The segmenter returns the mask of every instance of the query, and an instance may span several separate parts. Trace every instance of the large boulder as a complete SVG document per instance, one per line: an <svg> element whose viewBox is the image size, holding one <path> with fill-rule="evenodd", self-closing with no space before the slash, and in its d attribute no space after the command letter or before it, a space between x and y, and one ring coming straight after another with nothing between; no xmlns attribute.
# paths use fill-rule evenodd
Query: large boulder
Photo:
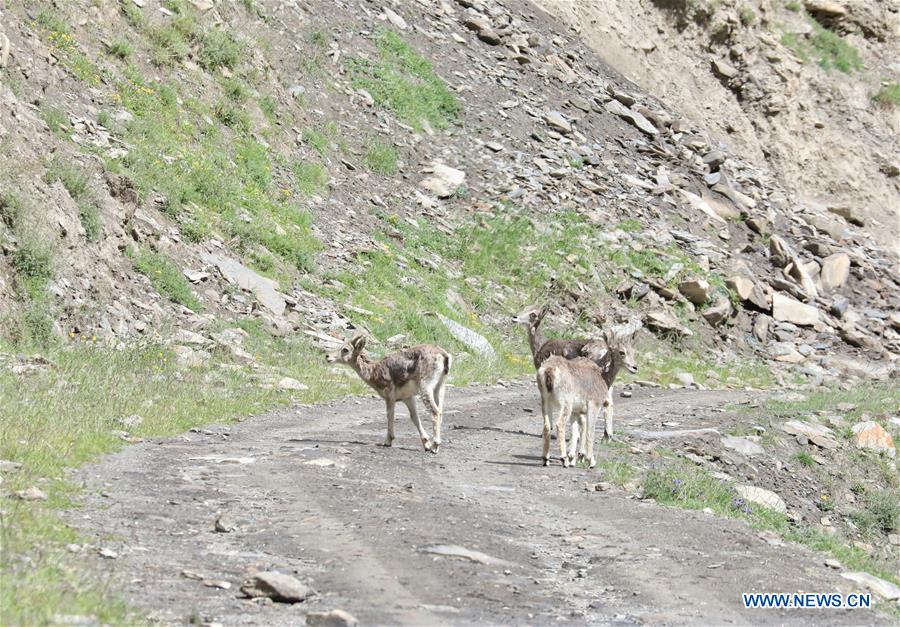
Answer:
<svg viewBox="0 0 900 627"><path fill-rule="evenodd" d="M820 312L816 307L802 303L792 298L776 292L773 295L773 316L776 321L790 322L802 326L813 326L820 322Z"/></svg>
<svg viewBox="0 0 900 627"><path fill-rule="evenodd" d="M787 509L785 502L779 495L769 490L755 486L743 485L735 486L735 489L740 496L747 501L757 504L780 513L785 513Z"/></svg>
<svg viewBox="0 0 900 627"><path fill-rule="evenodd" d="M886 431L881 425L873 421L864 421L853 425L852 430L854 434L854 442L858 448L864 448L880 452L884 452L890 457L896 456L896 449L891 434Z"/></svg>
<svg viewBox="0 0 900 627"><path fill-rule="evenodd" d="M678 289L685 298L695 305L702 305L706 303L710 295L710 284L704 279L691 278L680 282L678 285Z"/></svg>
<svg viewBox="0 0 900 627"><path fill-rule="evenodd" d="M823 260L819 279L824 292L829 293L843 286L847 281L849 277L850 263L850 259L847 254L841 252L830 255Z"/></svg>

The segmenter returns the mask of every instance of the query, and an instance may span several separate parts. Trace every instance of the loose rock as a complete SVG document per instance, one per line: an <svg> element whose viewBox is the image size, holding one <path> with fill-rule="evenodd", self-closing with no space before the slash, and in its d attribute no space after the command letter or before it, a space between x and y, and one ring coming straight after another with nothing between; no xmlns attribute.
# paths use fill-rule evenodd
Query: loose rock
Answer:
<svg viewBox="0 0 900 627"><path fill-rule="evenodd" d="M267 597L279 602L288 603L296 603L304 601L314 593L312 589L302 583L294 577L276 572L261 572L244 582L241 587L241 592L250 598Z"/></svg>

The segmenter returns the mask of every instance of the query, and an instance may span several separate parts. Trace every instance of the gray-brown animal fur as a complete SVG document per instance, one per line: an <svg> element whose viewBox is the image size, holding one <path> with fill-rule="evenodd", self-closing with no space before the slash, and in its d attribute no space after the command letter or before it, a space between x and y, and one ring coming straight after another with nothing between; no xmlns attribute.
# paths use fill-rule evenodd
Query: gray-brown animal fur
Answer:
<svg viewBox="0 0 900 627"><path fill-rule="evenodd" d="M394 428L395 403L401 400L407 407L412 421L418 430L425 450L434 453L438 452L441 441L442 410L445 390L444 384L450 370L452 358L444 349L431 345L419 345L387 355L380 362L371 360L364 350L366 340L364 336L358 335L325 358L330 363L343 363L351 366L363 380L379 394L386 402L388 424L385 446L391 446L395 437ZM415 395L419 395L433 417L434 440L429 437L418 416L415 401Z"/></svg>
<svg viewBox="0 0 900 627"><path fill-rule="evenodd" d="M546 359L554 355L561 356L567 359L573 359L582 355L582 349L591 340L577 339L546 339L540 329L540 324L549 310L549 305L544 305L540 310L537 306L529 307L513 317L513 323L525 325L535 368L539 368Z"/></svg>
<svg viewBox="0 0 900 627"><path fill-rule="evenodd" d="M590 425L595 424L600 412L608 403L608 389L601 370L593 361L584 357L569 359L556 355L547 358L537 371L536 378L541 397L543 421L543 465L549 465L550 436L552 427L551 417L555 417L560 454L564 467L575 463L575 454L578 449L579 434L583 433L586 438L585 454L592 468L595 464ZM569 421L573 423L572 448L567 453L566 444L566 429Z"/></svg>

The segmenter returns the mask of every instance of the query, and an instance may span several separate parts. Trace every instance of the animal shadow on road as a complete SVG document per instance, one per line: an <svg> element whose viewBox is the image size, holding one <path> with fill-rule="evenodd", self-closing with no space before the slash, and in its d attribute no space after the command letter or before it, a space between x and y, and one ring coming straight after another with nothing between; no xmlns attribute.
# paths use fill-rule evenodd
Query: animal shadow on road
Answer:
<svg viewBox="0 0 900 627"><path fill-rule="evenodd" d="M538 438L542 437L540 433L531 433L520 430L511 430L488 426L482 426L478 427L462 425L453 425L452 430L459 430L484 431L489 431L508 434L512 435L523 436Z"/></svg>

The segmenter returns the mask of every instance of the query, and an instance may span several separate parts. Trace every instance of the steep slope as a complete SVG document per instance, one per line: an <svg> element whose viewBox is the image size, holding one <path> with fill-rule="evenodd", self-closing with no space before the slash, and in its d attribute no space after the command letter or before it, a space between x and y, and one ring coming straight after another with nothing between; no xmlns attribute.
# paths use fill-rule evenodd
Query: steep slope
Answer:
<svg viewBox="0 0 900 627"><path fill-rule="evenodd" d="M559 321L587 325L640 315L652 331L701 352L717 345L719 362L737 350L797 364L817 380L846 371L886 376L898 348L896 262L855 226L815 205L800 206L771 176L721 145L703 129L639 91L538 12L493 2L399 4L389 11L375 5L336 3L325 18L318 3L107 2L31 3L4 9L1 22L11 45L0 99L4 156L2 296L12 339L48 340L53 334L125 343L139 337L168 338L171 325L208 335L222 318L252 315L278 335L301 329L322 340L353 326L367 327L380 341L432 340L467 350L432 312L474 327L501 353L495 372L524 372L523 347L507 315L538 299L557 301ZM874 365L834 357L862 350L882 363ZM184 348L185 362L204 357Z"/></svg>
<svg viewBox="0 0 900 627"><path fill-rule="evenodd" d="M892 3L866 2L701 1L692 3L631 0L604 3L540 1L540 5L572 26L606 61L645 90L707 127L713 136L756 165L770 168L798 204L850 208L866 224L866 231L895 253L900 249L897 230L900 201L900 135L900 72L895 55L900 46L900 13Z"/></svg>

